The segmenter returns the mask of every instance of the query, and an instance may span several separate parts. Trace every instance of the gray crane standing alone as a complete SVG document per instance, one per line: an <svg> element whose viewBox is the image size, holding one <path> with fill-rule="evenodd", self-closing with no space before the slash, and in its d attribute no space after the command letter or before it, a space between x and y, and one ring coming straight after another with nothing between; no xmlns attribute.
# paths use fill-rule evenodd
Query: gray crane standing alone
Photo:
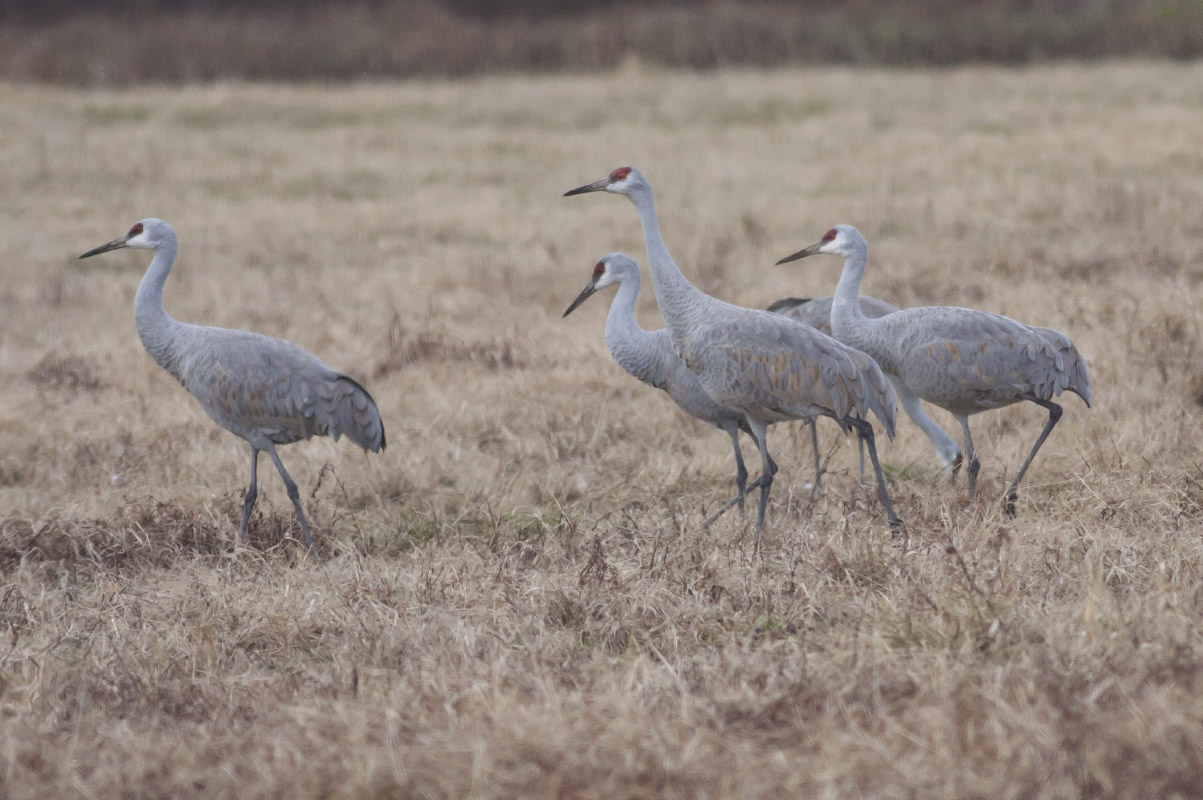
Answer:
<svg viewBox="0 0 1203 800"><path fill-rule="evenodd" d="M964 460L960 445L928 416L918 399L897 377L887 373L895 391L899 404L911 420L931 441L941 468L955 481L956 473ZM782 314L805 324L811 325L827 335L832 335L831 312L834 298L830 296L819 298L786 298L777 301L768 307L768 311ZM877 298L861 295L859 301L861 311L868 318L878 318L900 310L895 306ZM861 472L863 476L863 451L860 458Z"/></svg>
<svg viewBox="0 0 1203 800"><path fill-rule="evenodd" d="M818 331L777 314L731 305L705 294L690 283L675 265L659 232L651 187L641 173L629 166L614 170L607 178L569 191L566 195L603 191L625 195L635 204L643 229L654 291L675 350L714 402L741 412L758 444L762 460L761 490L754 541L758 541L776 468L765 441L769 423L798 419L812 421L821 415L833 418L846 430L856 430L868 446L882 501L892 529L902 524L893 511L873 440L873 427L867 418L872 411L892 438L896 406L892 392L878 365L865 354L845 346Z"/></svg>
<svg viewBox="0 0 1203 800"><path fill-rule="evenodd" d="M683 411L727 433L733 445L737 468L737 495L717 510L704 524L709 525L734 504L738 504L742 510L744 497L748 490L760 485L759 479L748 488L747 473L738 439L741 430L750 435L751 431L742 413L718 404L706 393L700 382L675 352L667 329L648 331L640 326L634 313L641 284L641 274L637 264L628 254L610 253L597 262L590 282L562 315L567 316L597 291L614 283L620 284L606 318L605 339L612 357L627 373L649 386L664 390ZM819 467L816 448L816 482Z"/></svg>
<svg viewBox="0 0 1203 800"><path fill-rule="evenodd" d="M838 339L871 355L887 373L897 377L913 394L951 412L962 427L968 465L968 493L972 503L979 468L968 426L969 415L1027 400L1048 409L1049 419L1004 496L1006 512L1014 515L1018 486L1036 454L1062 414L1062 407L1050 400L1067 389L1079 395L1089 408L1092 398L1086 364L1070 339L1058 331L1032 327L1000 315L957 307L913 307L871 320L862 313L858 302L859 288L866 267L868 248L863 235L853 226L839 225L827 231L819 242L780 260L779 264L819 253L842 255L845 261L832 308L832 330Z"/></svg>
<svg viewBox="0 0 1203 800"><path fill-rule="evenodd" d="M163 306L162 291L178 250L177 236L170 224L150 217L135 224L127 234L79 256L85 258L120 248L152 249L154 256L135 297L135 326L147 352L197 399L214 422L247 441L251 449L251 478L235 543L235 553L240 545L257 497L257 466L259 452L267 452L281 476L301 524L310 553L317 554L310 527L302 509L298 490L276 452L276 445L290 444L317 435L331 435L336 441L343 433L366 451L380 452L386 448L385 432L377 407L368 392L354 380L333 370L311 354L292 343L250 332L180 323L168 315Z"/></svg>

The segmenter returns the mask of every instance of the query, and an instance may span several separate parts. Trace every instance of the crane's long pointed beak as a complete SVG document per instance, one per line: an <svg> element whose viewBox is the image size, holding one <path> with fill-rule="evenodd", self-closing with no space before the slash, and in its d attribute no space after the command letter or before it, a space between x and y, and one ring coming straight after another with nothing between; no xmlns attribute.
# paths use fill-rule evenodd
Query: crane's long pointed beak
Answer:
<svg viewBox="0 0 1203 800"><path fill-rule="evenodd" d="M823 242L818 242L806 248L779 260L775 265L779 265L819 253Z"/></svg>
<svg viewBox="0 0 1203 800"><path fill-rule="evenodd" d="M562 316L562 318L567 316L580 305L590 296L596 291L596 287L594 283L590 283L580 294L567 309Z"/></svg>
<svg viewBox="0 0 1203 800"><path fill-rule="evenodd" d="M109 242L85 253L79 256L79 260L106 252L117 249L126 248L129 236L125 235Z"/></svg>
<svg viewBox="0 0 1203 800"><path fill-rule="evenodd" d="M603 191L609 184L609 177L565 192L563 196L571 196L590 192Z"/></svg>

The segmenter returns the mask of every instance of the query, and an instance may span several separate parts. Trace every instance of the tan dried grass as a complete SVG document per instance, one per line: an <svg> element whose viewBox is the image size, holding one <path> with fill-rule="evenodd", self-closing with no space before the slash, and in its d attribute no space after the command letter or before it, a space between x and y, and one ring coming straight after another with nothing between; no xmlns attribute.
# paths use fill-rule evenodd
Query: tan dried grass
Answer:
<svg viewBox="0 0 1203 800"><path fill-rule="evenodd" d="M1203 73L1198 65L1129 64L1020 70L724 72L703 77L635 68L604 76L300 88L258 85L100 93L1 85L1 328L0 521L0 796L125 797L1188 797L1203 794L1203 570L1199 392ZM770 438L782 467L760 553L736 515L705 532L699 520L732 490L728 442L620 372L603 350L604 299L561 321L598 255L620 248L644 258L635 214L620 197L559 198L560 193L632 162L656 184L664 232L685 270L721 296L748 305L831 291L840 264L811 259L801 270L768 266L842 220L859 225L872 245L867 291L902 304L965 303L1067 331L1090 360L1097 406L1088 412L1075 400L1031 472L1014 521L992 504L972 510L939 478L924 440L908 423L883 451L909 537L890 541L877 503L855 484L855 450L827 427L828 493L811 503L806 433L781 427ZM142 353L129 317L145 253L75 262L75 256L151 214L174 222L183 245L166 303L177 318L283 335L368 383L385 417L391 449L373 459L323 439L285 450L328 558L315 566L284 538L296 525L277 479L267 474L243 567L231 577L224 568L245 485L247 452ZM1043 421L1037 408L1012 408L975 421L986 493L1000 493ZM660 325L649 295L639 309L646 326Z"/></svg>

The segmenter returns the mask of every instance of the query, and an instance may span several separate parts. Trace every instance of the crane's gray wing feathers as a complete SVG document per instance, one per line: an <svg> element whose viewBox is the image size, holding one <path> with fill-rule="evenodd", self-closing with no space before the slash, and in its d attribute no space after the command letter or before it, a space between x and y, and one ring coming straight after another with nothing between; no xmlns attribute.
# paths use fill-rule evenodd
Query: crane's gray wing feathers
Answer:
<svg viewBox="0 0 1203 800"><path fill-rule="evenodd" d="M810 302L812 298L787 297L776 301L766 308L767 311L797 318L794 313L795 309Z"/></svg>
<svg viewBox="0 0 1203 800"><path fill-rule="evenodd" d="M718 402L738 409L749 404L740 398L755 397L754 404L784 418L812 417L821 414L841 420L851 415L867 419L870 412L878 416L888 436L893 436L895 405L894 394L877 364L865 354L858 352L813 329L781 315L727 305L737 313L727 313L721 321L707 326L694 341L684 343L686 365L698 372L706 391ZM722 351L727 356L716 360L703 357L707 348Z"/></svg>
<svg viewBox="0 0 1203 800"><path fill-rule="evenodd" d="M337 372L311 354L290 342L254 333L198 327L189 332L190 345L182 348L179 379L217 423L252 443L287 444L317 435L330 435L336 440L345 434L364 449L379 452L386 444L382 421L372 397L357 382Z"/></svg>
<svg viewBox="0 0 1203 800"><path fill-rule="evenodd" d="M1084 361L1069 338L1056 331L1031 327L1006 317L976 310L950 307L922 307L903 310L880 319L879 336L898 341L897 358L882 367L901 377L914 389L925 386L919 394L950 408L979 406L1000 407L1030 394L1045 401L1069 389L1081 395L1089 404L1089 382Z"/></svg>

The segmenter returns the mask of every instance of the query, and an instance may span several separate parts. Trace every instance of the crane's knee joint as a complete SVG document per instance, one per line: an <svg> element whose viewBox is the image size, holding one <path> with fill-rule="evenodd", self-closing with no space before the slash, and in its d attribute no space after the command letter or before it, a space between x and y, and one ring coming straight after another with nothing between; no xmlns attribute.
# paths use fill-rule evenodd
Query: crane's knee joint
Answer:
<svg viewBox="0 0 1203 800"><path fill-rule="evenodd" d="M872 424L866 420L853 418L852 423L857 430L861 438L871 442L874 436Z"/></svg>

